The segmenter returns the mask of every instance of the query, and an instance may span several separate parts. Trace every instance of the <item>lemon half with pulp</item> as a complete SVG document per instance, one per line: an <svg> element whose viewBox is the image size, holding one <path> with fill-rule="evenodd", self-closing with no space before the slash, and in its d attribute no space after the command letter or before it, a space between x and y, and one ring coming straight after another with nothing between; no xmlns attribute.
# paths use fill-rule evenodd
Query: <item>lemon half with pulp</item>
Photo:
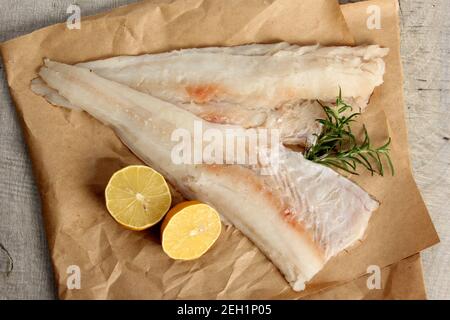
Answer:
<svg viewBox="0 0 450 320"><path fill-rule="evenodd" d="M170 210L166 216L162 224L161 229L162 246L165 253L171 258L179 260L192 260L200 257L213 245L220 235L221 229L221 223L219 215L215 210L206 204L195 201L188 201L179 204Z"/></svg>
<svg viewBox="0 0 450 320"><path fill-rule="evenodd" d="M153 169L149 167L140 165L132 165L124 168L116 172L111 178L105 190L106 205L109 212L114 219L120 224L127 228L134 230L144 230L156 224L162 219L169 209L171 205L171 196L169 188L163 176Z"/></svg>

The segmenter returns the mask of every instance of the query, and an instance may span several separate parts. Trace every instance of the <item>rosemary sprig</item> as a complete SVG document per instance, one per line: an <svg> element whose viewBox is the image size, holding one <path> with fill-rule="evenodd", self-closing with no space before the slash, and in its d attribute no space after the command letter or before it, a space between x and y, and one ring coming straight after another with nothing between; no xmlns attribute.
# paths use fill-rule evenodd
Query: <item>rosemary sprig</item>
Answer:
<svg viewBox="0 0 450 320"><path fill-rule="evenodd" d="M326 106L319 102L325 112L325 119L316 119L323 127L322 133L318 135L316 143L308 148L305 153L305 158L320 164L341 169L352 174L359 175L356 171L358 165L361 165L373 174L377 173L383 176L384 174L383 157L386 161L393 176L394 174L394 168L389 154L391 139L390 137L385 144L377 148L372 146L366 127L363 124L363 132L364 136L363 140L360 144L352 131L351 125L361 113L352 113L346 116L346 111L353 110L351 106L345 103L342 99L342 95L340 90L334 107Z"/></svg>

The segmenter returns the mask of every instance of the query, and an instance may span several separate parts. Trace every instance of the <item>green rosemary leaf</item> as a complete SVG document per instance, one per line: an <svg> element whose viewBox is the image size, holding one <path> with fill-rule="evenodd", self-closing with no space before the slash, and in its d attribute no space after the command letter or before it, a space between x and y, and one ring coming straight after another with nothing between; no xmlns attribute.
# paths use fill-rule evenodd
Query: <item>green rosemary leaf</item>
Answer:
<svg viewBox="0 0 450 320"><path fill-rule="evenodd" d="M347 172L351 174L358 175L359 175L358 173L353 170L351 170L347 167L345 163L338 161L329 160L319 161L318 163L328 166L333 166L337 168Z"/></svg>
<svg viewBox="0 0 450 320"><path fill-rule="evenodd" d="M370 162L367 158L363 153L361 153L357 155L362 159L362 161L365 165L366 168L370 171L372 175L374 174L374 170Z"/></svg>
<svg viewBox="0 0 450 320"><path fill-rule="evenodd" d="M322 133L315 135L317 139L315 144L306 149L305 154L305 158L323 165L334 167L353 174L357 174L357 166L360 165L372 173L371 174L377 173L383 176L385 172L383 164L384 159L387 163L392 175L394 175L394 167L391 158L389 154L390 150L391 138L389 138L385 144L377 148L373 148L366 126L363 124L363 137L362 142L358 143L358 140L352 130L350 124L356 121L356 118L361 114L358 112L348 113L354 109L342 100L342 92L339 88L339 94L336 99L336 106L327 106L318 101L319 105L323 108L325 115L325 119L315 119L322 127Z"/></svg>
<svg viewBox="0 0 450 320"><path fill-rule="evenodd" d="M380 170L380 165L378 161L379 159L375 156L373 152L367 152L367 153L369 156L376 164L378 168L378 173Z"/></svg>
<svg viewBox="0 0 450 320"><path fill-rule="evenodd" d="M385 156L387 160L390 170L392 173L393 176L395 173L393 164L389 154L388 153L384 153Z"/></svg>
<svg viewBox="0 0 450 320"><path fill-rule="evenodd" d="M377 162L379 166L379 171L381 172L379 172L381 176L384 176L384 171L382 162L380 156L378 152L375 153L375 154L377 158Z"/></svg>
<svg viewBox="0 0 450 320"><path fill-rule="evenodd" d="M352 168L354 170L356 170L356 165L355 161L351 160L353 159L348 158L346 159L339 159L343 162L348 166Z"/></svg>

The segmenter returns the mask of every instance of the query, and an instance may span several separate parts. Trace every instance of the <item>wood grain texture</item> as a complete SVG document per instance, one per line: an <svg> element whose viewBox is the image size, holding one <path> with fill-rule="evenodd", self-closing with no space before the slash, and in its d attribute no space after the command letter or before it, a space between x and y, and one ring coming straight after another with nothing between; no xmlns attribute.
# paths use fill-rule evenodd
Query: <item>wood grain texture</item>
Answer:
<svg viewBox="0 0 450 320"><path fill-rule="evenodd" d="M450 0L400 0L402 28L402 54L405 78L405 94L409 132L409 142L415 177L443 243L426 251L423 255L424 272L429 299L450 299L450 215L448 210L450 195L450 109L450 69L447 61L450 60ZM54 298L52 272L48 256L48 250L41 219L39 198L32 175L29 161L2 70L0 71L0 242L14 260L14 270L9 276L3 271L8 269L9 258L0 249L0 299L21 298ZM72 0L1 0L0 5L0 42L31 32L39 28L68 19L66 11ZM89 15L128 3L136 0L78 0L83 15ZM356 2L352 0L340 3Z"/></svg>
<svg viewBox="0 0 450 320"><path fill-rule="evenodd" d="M53 276L42 218L39 197L32 173L31 166L22 134L8 90L8 86L4 77L3 67L0 62L0 246L0 299L56 299ZM64 21L68 18L67 9L74 1L70 0L0 0L0 42L20 36L49 25ZM136 1L128 0L82 0L77 2L81 7L82 15L90 15ZM13 261L14 269L9 273L5 272L11 268L10 257Z"/></svg>
<svg viewBox="0 0 450 320"><path fill-rule="evenodd" d="M401 47L404 70L404 86L407 111L407 123L409 130L409 142L414 176L426 203L442 242L422 254L425 278L429 299L450 299L450 214L449 210L450 200L450 70L449 62L450 58L450 0L401 0Z"/></svg>

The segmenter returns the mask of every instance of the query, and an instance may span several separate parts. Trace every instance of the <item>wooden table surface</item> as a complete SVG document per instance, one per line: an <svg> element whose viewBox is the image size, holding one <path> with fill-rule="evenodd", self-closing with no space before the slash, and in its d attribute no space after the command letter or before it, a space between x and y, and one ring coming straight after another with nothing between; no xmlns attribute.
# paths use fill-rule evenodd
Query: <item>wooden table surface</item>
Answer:
<svg viewBox="0 0 450 320"><path fill-rule="evenodd" d="M410 148L414 175L441 238L441 244L423 252L424 272L429 299L450 299L450 214L448 208L450 204L450 70L448 62L450 58L450 0L400 0L402 37L402 54L405 79L404 83ZM42 221L38 194L32 175L31 166L3 73L0 71L0 249L0 299L30 298L50 299L55 297L53 279ZM1 0L0 5L0 42L28 33L36 29L67 19L66 10L73 0ZM84 16L134 1L130 0L78 0ZM8 252L14 261L14 270L7 276ZM357 2L344 0L340 2Z"/></svg>
<svg viewBox="0 0 450 320"><path fill-rule="evenodd" d="M407 111L407 123L409 131L409 144L414 176L426 203L442 242L423 253L423 265L428 294L430 298L450 299L450 140L450 0L401 0L401 21L402 33L401 46L405 80L404 82Z"/></svg>

